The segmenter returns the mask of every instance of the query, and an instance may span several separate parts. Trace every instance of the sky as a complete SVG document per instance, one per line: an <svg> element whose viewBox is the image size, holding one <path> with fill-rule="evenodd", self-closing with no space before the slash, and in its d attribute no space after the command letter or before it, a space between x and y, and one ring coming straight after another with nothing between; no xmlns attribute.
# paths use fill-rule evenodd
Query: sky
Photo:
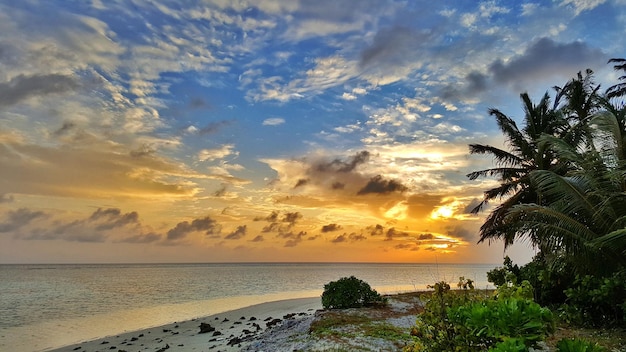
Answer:
<svg viewBox="0 0 626 352"><path fill-rule="evenodd" d="M501 242L477 244L478 232L486 213L472 214L468 211L481 200L484 191L498 184L494 179L469 181L467 173L493 166L491 158L469 155L468 143L507 147L488 109L497 108L520 122L523 117L519 94L527 91L535 101L589 67L604 89L617 82L618 75L606 61L625 56L626 0L487 1L297 0L162 0L20 1L0 0L0 263L271 262L348 262L501 263L505 254L522 263L535 253L525 242L505 251Z"/></svg>

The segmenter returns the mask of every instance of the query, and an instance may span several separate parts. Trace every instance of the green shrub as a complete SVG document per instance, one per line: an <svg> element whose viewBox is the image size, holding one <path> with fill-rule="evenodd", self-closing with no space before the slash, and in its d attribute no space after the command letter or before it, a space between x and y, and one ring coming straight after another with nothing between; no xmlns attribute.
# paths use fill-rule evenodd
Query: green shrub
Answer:
<svg viewBox="0 0 626 352"><path fill-rule="evenodd" d="M552 314L550 310L542 307L530 299L508 297L495 300L485 300L449 309L448 314L450 321L456 328L456 345L476 346L477 350L484 350L501 342L508 338L516 338L528 347L536 346L538 342L543 340L550 333L554 331Z"/></svg>
<svg viewBox="0 0 626 352"><path fill-rule="evenodd" d="M378 304L383 304L387 301L381 295L371 288L369 284L353 276L341 278L336 281L332 281L324 286L324 291L322 295L322 304L325 309L335 309L354 308Z"/></svg>
<svg viewBox="0 0 626 352"><path fill-rule="evenodd" d="M501 292L492 297L483 297L471 290L451 291L449 285L442 281L431 286L435 291L419 316L411 332L418 340L404 350L409 352L426 351L438 352L449 351L462 352L486 351L491 348L495 351L527 351L529 346L534 346L552 332L554 328L551 310L542 307L527 297L532 290L528 283L518 286L510 284L501 286Z"/></svg>
<svg viewBox="0 0 626 352"><path fill-rule="evenodd" d="M561 339L557 344L557 351L560 352L605 352L608 350L598 345L587 341L582 339Z"/></svg>
<svg viewBox="0 0 626 352"><path fill-rule="evenodd" d="M510 338L498 343L494 347L489 349L488 352L527 352L529 349L524 343L522 339L514 338Z"/></svg>
<svg viewBox="0 0 626 352"><path fill-rule="evenodd" d="M625 325L626 313L626 272L620 272L604 278L590 275L577 277L571 288L564 290L567 297L567 304L561 307L560 312L562 318L568 322L586 326L598 326Z"/></svg>

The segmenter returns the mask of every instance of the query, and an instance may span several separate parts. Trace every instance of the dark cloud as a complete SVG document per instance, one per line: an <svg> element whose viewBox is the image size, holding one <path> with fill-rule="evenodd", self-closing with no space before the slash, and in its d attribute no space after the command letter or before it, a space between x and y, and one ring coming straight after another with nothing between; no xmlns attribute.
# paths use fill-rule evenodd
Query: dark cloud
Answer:
<svg viewBox="0 0 626 352"><path fill-rule="evenodd" d="M279 212L277 211L272 211L272 213L266 217L256 217L252 220L254 221L258 221L277 222L278 220Z"/></svg>
<svg viewBox="0 0 626 352"><path fill-rule="evenodd" d="M199 97L194 97L189 100L188 104L189 108L194 109L208 109L212 107L208 102L206 99Z"/></svg>
<svg viewBox="0 0 626 352"><path fill-rule="evenodd" d="M44 96L49 94L62 93L74 90L78 87L77 81L73 78L69 76L58 74L51 74L47 75L34 75L30 76L20 75L13 78L9 81L5 83L0 83L0 106L10 106L19 103L24 100L37 96Z"/></svg>
<svg viewBox="0 0 626 352"><path fill-rule="evenodd" d="M558 43L548 38L542 38L527 48L523 54L513 58L506 63L501 60L496 60L490 65L489 70L496 82L505 84L522 82L536 79L537 78L554 76L556 74L562 73L568 76L577 71L583 70L590 67L596 67L598 63L607 61L605 55L601 50L590 48L586 43L578 41L569 43Z"/></svg>
<svg viewBox="0 0 626 352"><path fill-rule="evenodd" d="M366 227L366 231L371 235L369 236L382 236L384 233L384 228L382 225L378 224L374 226L370 226Z"/></svg>
<svg viewBox="0 0 626 352"><path fill-rule="evenodd" d="M330 241L333 243L342 243L347 241L347 235L345 234L343 234L338 236L332 240Z"/></svg>
<svg viewBox="0 0 626 352"><path fill-rule="evenodd" d="M361 52L359 64L362 68L375 67L388 67L401 66L414 59L415 53L421 44L423 44L431 35L427 32L417 32L409 28L401 26L396 26L389 28L382 28L375 36L372 44Z"/></svg>
<svg viewBox="0 0 626 352"><path fill-rule="evenodd" d="M222 227L214 220L207 216L207 217L199 219L195 219L190 223L186 221L181 222L167 232L167 240L177 240L186 237L188 233L199 231L205 231L205 234L210 235L220 234Z"/></svg>
<svg viewBox="0 0 626 352"><path fill-rule="evenodd" d="M60 128L55 131L54 130L54 135L57 136L61 136L66 134L72 130L76 127L76 124L74 122L70 121L65 121Z"/></svg>
<svg viewBox="0 0 626 352"><path fill-rule="evenodd" d="M214 196L217 197L223 197L227 192L227 184L222 184L220 188L213 193Z"/></svg>
<svg viewBox="0 0 626 352"><path fill-rule="evenodd" d="M295 188L296 188L306 185L309 181L308 179L299 179L294 187Z"/></svg>
<svg viewBox="0 0 626 352"><path fill-rule="evenodd" d="M226 235L224 238L230 240L234 240L243 238L247 233L247 225L242 225L237 227L234 231Z"/></svg>
<svg viewBox="0 0 626 352"><path fill-rule="evenodd" d="M435 236L431 233L422 233L424 234L420 234L417 238L417 240L423 241L424 240L431 240L435 238Z"/></svg>
<svg viewBox="0 0 626 352"><path fill-rule="evenodd" d="M334 223L332 224L330 224L322 226L321 232L324 233L341 230L339 229L343 228L339 225Z"/></svg>
<svg viewBox="0 0 626 352"><path fill-rule="evenodd" d="M307 235L307 232L303 231L301 231L297 233L293 232L282 232L277 235L278 239L279 238L287 239L284 246L287 247L294 247L298 245Z"/></svg>
<svg viewBox="0 0 626 352"><path fill-rule="evenodd" d="M302 214L298 212L287 212L280 216L280 212L274 210L269 216L265 217L257 217L252 220L257 221L266 221L271 223L262 228L262 233L275 232L287 232L294 227L297 221L302 218Z"/></svg>
<svg viewBox="0 0 626 352"><path fill-rule="evenodd" d="M366 240L366 238L364 235L355 233L351 233L349 234L345 233L343 234L338 236L331 240L331 243L335 243L352 242Z"/></svg>
<svg viewBox="0 0 626 352"><path fill-rule="evenodd" d="M447 234L452 237L468 241L473 241L471 242L478 240L478 236L477 231L472 230L462 226L454 226L456 227L451 227L447 229Z"/></svg>
<svg viewBox="0 0 626 352"><path fill-rule="evenodd" d="M463 213L466 214L471 214L472 210L476 208L476 207L483 201L477 198L475 198L463 209Z"/></svg>
<svg viewBox="0 0 626 352"><path fill-rule="evenodd" d="M0 224L0 233L12 232L21 228L27 225L37 218L45 218L49 216L41 211L33 211L26 208L21 208L14 211L9 211L7 214L6 220Z"/></svg>
<svg viewBox="0 0 626 352"><path fill-rule="evenodd" d="M397 181L393 180L387 180L383 179L381 175L377 175L371 179L364 187L357 192L357 195L363 195L372 193L379 194L386 194L394 192L399 192L401 193L407 190L408 188Z"/></svg>
<svg viewBox="0 0 626 352"><path fill-rule="evenodd" d="M404 250L417 251L421 248L419 246L413 243L402 243L394 246L395 249Z"/></svg>
<svg viewBox="0 0 626 352"><path fill-rule="evenodd" d="M384 240L389 241L393 240L397 238L405 238L411 236L407 233L402 231L396 230L396 229L392 227L393 228L388 229L385 235L386 239Z"/></svg>
<svg viewBox="0 0 626 352"><path fill-rule="evenodd" d="M344 189L345 188L345 184L340 182L334 182L331 186L331 187L333 190L337 190Z"/></svg>
<svg viewBox="0 0 626 352"><path fill-rule="evenodd" d="M368 161L371 154L367 151L361 151L356 154L345 161L339 159L335 159L329 162L320 162L314 165L315 170L321 172L333 172L344 173L351 172L356 169L356 167Z"/></svg>
<svg viewBox="0 0 626 352"><path fill-rule="evenodd" d="M261 235L257 235L257 236L253 238L253 239L249 241L252 242L260 242L264 241L264 237Z"/></svg>
<svg viewBox="0 0 626 352"><path fill-rule="evenodd" d="M147 144L142 145L136 149L130 151L129 155L134 158L138 158L145 157L153 155L156 151L153 147Z"/></svg>
<svg viewBox="0 0 626 352"><path fill-rule="evenodd" d="M152 233L143 234L139 234L134 236L126 237L116 242L125 243L135 243L139 244L152 243L160 240L162 236L159 234L151 232Z"/></svg>
<svg viewBox="0 0 626 352"><path fill-rule="evenodd" d="M99 208L90 216L89 221L98 223L95 227L96 230L99 231L109 230L115 228L122 227L133 224L136 225L139 223L139 217L137 212L133 212L122 214L120 209L115 208L103 209Z"/></svg>
<svg viewBox="0 0 626 352"><path fill-rule="evenodd" d="M283 217L282 221L285 222L290 223L288 224L294 225L297 221L303 217L301 213L297 212L287 212Z"/></svg>
<svg viewBox="0 0 626 352"><path fill-rule="evenodd" d="M203 136L210 135L214 134L218 132L224 127L228 126L232 124L232 121L228 120L221 120L223 121L213 122L209 123L198 131L198 135Z"/></svg>

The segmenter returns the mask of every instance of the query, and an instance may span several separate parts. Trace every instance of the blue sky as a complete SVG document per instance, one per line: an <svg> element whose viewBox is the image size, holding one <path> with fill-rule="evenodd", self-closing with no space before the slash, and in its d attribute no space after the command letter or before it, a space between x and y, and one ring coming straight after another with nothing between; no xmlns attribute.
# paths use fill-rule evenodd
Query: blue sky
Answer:
<svg viewBox="0 0 626 352"><path fill-rule="evenodd" d="M607 59L625 56L626 1L620 0L573 0L529 2L481 1L408 2L390 1L92 1L0 1L0 206L0 262L311 261L501 262L502 244L476 245L477 231L484 217L466 212L495 180L469 181L466 173L491 166L489 159L467 155L469 142L503 146L501 135L486 111L493 106L516 118L523 116L518 94L526 91L536 100L556 85L563 85L579 71L591 68L604 89L618 81ZM526 260L533 252L522 246L511 250L510 254Z"/></svg>

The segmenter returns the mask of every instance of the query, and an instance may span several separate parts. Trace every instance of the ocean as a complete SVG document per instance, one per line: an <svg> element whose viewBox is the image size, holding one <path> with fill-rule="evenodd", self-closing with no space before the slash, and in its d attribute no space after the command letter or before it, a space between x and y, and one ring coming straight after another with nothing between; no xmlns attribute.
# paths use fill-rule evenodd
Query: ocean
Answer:
<svg viewBox="0 0 626 352"><path fill-rule="evenodd" d="M476 288L491 288L485 273L497 266L490 264L447 264L283 263L247 263L229 264L144 264L50 265L0 265L0 351L42 351L88 340L218 313L260 303L285 299L321 296L324 284L351 275L367 282L380 293L396 293L426 289L427 285L444 280L454 284L461 276L474 280Z"/></svg>

